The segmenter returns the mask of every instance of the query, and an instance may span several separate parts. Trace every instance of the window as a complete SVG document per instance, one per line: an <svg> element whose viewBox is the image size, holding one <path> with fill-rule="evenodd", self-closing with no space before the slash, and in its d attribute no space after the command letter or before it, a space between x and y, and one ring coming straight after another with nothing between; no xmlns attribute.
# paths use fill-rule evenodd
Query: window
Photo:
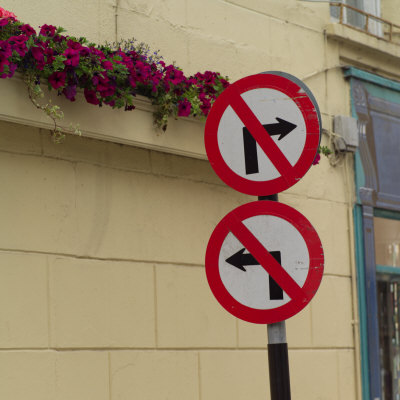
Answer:
<svg viewBox="0 0 400 400"><path fill-rule="evenodd" d="M350 6L341 8L336 5L331 5L331 15L335 20L339 20L341 23L359 28L375 35L381 36L383 31L381 22L380 21L370 17L367 18L366 13L380 18L381 13L380 0L342 0L337 2Z"/></svg>
<svg viewBox="0 0 400 400"><path fill-rule="evenodd" d="M378 313L379 337L380 372L381 380L382 400L400 400L400 309L399 305L400 299L400 220L374 217L374 230L375 250L377 269L377 291Z"/></svg>

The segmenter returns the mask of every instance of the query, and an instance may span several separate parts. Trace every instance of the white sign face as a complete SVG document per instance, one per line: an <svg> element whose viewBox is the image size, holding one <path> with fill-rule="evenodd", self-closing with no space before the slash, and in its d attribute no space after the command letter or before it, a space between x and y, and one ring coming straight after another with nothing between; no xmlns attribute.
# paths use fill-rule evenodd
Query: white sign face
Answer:
<svg viewBox="0 0 400 400"><path fill-rule="evenodd" d="M280 91L268 88L261 88L248 91L242 94L242 98L279 148L292 167L297 163L303 151L306 140L306 125L302 114L297 104L288 96ZM222 157L229 168L241 177L254 181L268 181L282 176L270 159L252 137L250 133L232 107L228 106L221 118L218 130L218 144Z"/></svg>
<svg viewBox="0 0 400 400"><path fill-rule="evenodd" d="M279 287L266 271L257 261L254 256L247 251L242 243L230 232L223 241L219 257L219 272L223 283L226 289L233 298L240 303L250 308L264 310L276 308L288 303L291 299L283 289ZM309 254L304 238L293 225L281 218L269 215L259 215L247 219L242 222L248 229L268 251L297 284L301 288L304 284L307 277L310 263Z"/></svg>

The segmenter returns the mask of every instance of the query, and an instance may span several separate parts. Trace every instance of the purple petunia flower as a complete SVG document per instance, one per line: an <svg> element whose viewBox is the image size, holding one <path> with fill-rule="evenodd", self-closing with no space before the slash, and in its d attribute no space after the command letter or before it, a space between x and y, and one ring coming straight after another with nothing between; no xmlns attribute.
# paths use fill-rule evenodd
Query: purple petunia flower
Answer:
<svg viewBox="0 0 400 400"><path fill-rule="evenodd" d="M190 114L191 110L191 103L185 98L184 100L179 102L178 105L178 116L187 116Z"/></svg>
<svg viewBox="0 0 400 400"><path fill-rule="evenodd" d="M63 89L63 93L67 99L71 101L75 101L76 91L77 86L75 85L69 85Z"/></svg>
<svg viewBox="0 0 400 400"><path fill-rule="evenodd" d="M64 72L55 72L49 76L48 80L51 85L54 89L57 89L61 87L65 86L66 77L66 73Z"/></svg>
<svg viewBox="0 0 400 400"><path fill-rule="evenodd" d="M36 34L36 32L30 25L26 24L19 27L19 28L23 34L24 34L29 37Z"/></svg>
<svg viewBox="0 0 400 400"><path fill-rule="evenodd" d="M84 95L88 103L96 105L100 104L100 103L99 99L98 99L95 91L85 88L84 91Z"/></svg>
<svg viewBox="0 0 400 400"><path fill-rule="evenodd" d="M317 154L312 163L312 165L316 165L319 164L321 156L319 155L321 154Z"/></svg>
<svg viewBox="0 0 400 400"><path fill-rule="evenodd" d="M65 65L74 67L78 65L79 63L80 56L79 55L79 51L69 48L67 48L64 53L63 55L67 58L64 62Z"/></svg>
<svg viewBox="0 0 400 400"><path fill-rule="evenodd" d="M41 29L39 34L44 36L51 37L55 36L56 31L56 27L52 25L43 24L45 25L41 26Z"/></svg>

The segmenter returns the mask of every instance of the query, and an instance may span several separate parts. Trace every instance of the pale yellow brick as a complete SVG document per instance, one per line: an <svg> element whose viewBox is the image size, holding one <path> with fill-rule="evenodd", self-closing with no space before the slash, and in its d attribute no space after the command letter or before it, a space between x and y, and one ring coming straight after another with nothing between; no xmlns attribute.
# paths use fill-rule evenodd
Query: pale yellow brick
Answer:
<svg viewBox="0 0 400 400"><path fill-rule="evenodd" d="M0 197L0 219L2 223L2 229L0 233L0 248L69 253L76 252L77 237L76 232L75 193L75 182L74 169L72 163L31 156L25 156L13 154L0 153L0 183L2 187L7 187L7 191Z"/></svg>
<svg viewBox="0 0 400 400"><path fill-rule="evenodd" d="M111 398L121 400L130 400L134 399L147 400L167 400L174 399L199 400L198 359L198 355L194 352L183 351L179 352L167 351L119 351L111 353Z"/></svg>
<svg viewBox="0 0 400 400"><path fill-rule="evenodd" d="M353 340L353 327L351 287L351 282L350 278L343 277L325 276L322 281L321 285L311 304L312 316L313 342L313 346L320 347L351 347L354 345Z"/></svg>
<svg viewBox="0 0 400 400"><path fill-rule="evenodd" d="M108 352L73 351L75 352L62 352L57 354L55 370L56 377L56 395L55 400L109 400L109 381Z"/></svg>
<svg viewBox="0 0 400 400"><path fill-rule="evenodd" d="M24 125L0 121L0 150L3 151L27 154L41 154L41 143L39 129Z"/></svg>
<svg viewBox="0 0 400 400"><path fill-rule="evenodd" d="M285 193L279 196L280 201L294 208L305 216L313 226L321 240L325 260L324 273L346 276L350 276L350 248L349 237L354 234L349 231L349 212L348 205L341 203L312 199L302 196L293 196Z"/></svg>
<svg viewBox="0 0 400 400"><path fill-rule="evenodd" d="M244 201L246 197L225 186L203 184L186 180L104 169L86 165L77 165L77 207L79 219L78 235L80 239L80 253L103 258L124 258L175 263L189 263L204 264L204 256L207 242L214 227L226 213Z"/></svg>
<svg viewBox="0 0 400 400"><path fill-rule="evenodd" d="M255 13L245 8L236 7L226 2L216 2L212 0L203 0L202 2L192 1L187 1L187 23L189 28L194 30L204 36L211 38L216 41L223 40L231 43L235 43L239 46L248 46L261 49L267 45L270 31L270 23L271 19L267 16L259 13Z"/></svg>
<svg viewBox="0 0 400 400"><path fill-rule="evenodd" d="M228 313L221 307L212 294L208 286L204 268L197 267L181 266L157 265L156 270L158 333L158 346L166 347L236 347L236 325L235 318Z"/></svg>
<svg viewBox="0 0 400 400"><path fill-rule="evenodd" d="M287 21L291 24L303 25L305 27L323 30L326 24L330 22L329 8L327 3L323 2L300 2L296 0L287 0L278 2L274 0L227 0L227 2L240 7L246 10L250 10L255 13L258 13L269 16L275 19L280 19Z"/></svg>
<svg viewBox="0 0 400 400"><path fill-rule="evenodd" d="M240 351L204 351L200 352L200 377L202 398L209 400L218 400L222 399L241 400L253 399L257 398L264 399L269 399L268 360L267 351L255 350Z"/></svg>
<svg viewBox="0 0 400 400"><path fill-rule="evenodd" d="M186 0L163 1L151 0L148 1L144 0L119 0L120 9L125 9L141 15L149 17L150 19L149 23L156 23L160 19L174 26L183 26L187 25L187 11Z"/></svg>
<svg viewBox="0 0 400 400"><path fill-rule="evenodd" d="M266 349L268 344L267 335L267 326L264 324L255 324L244 321L237 319L238 327L238 346L242 348L257 348Z"/></svg>
<svg viewBox="0 0 400 400"><path fill-rule="evenodd" d="M28 351L2 351L0 354L0 398L10 400L52 400L56 399L55 353L43 351L38 352Z"/></svg>
<svg viewBox="0 0 400 400"><path fill-rule="evenodd" d="M222 185L225 185L212 168L208 160L200 160L187 157L177 156L156 151L151 152L152 173L157 174L181 178Z"/></svg>
<svg viewBox="0 0 400 400"><path fill-rule="evenodd" d="M338 399L339 390L338 385L338 368L336 351L332 350L291 350L289 353L289 363L291 382L292 399L323 400L334 400ZM351 399L350 395L347 399Z"/></svg>
<svg viewBox="0 0 400 400"><path fill-rule="evenodd" d="M43 138L43 154L47 157L53 157L74 162L80 161L97 165L121 169L150 172L150 151L130 146L122 145L109 142L71 135L66 135L65 139L61 144L57 143L51 138L47 131L44 131Z"/></svg>
<svg viewBox="0 0 400 400"><path fill-rule="evenodd" d="M50 272L52 345L56 347L152 347L155 343L154 316L154 308L153 267L147 264L60 258L55 258L52 262Z"/></svg>
<svg viewBox="0 0 400 400"><path fill-rule="evenodd" d="M310 305L308 305L296 315L290 318L286 322L286 327L287 341L289 348L312 347L313 342L312 341L312 320L311 309Z"/></svg>
<svg viewBox="0 0 400 400"><path fill-rule="evenodd" d="M4 252L0 252L0 348L47 347L49 344L48 321L47 261L45 256Z"/></svg>
<svg viewBox="0 0 400 400"><path fill-rule="evenodd" d="M339 202L343 203L349 201L352 197L352 193L349 193L349 189L346 185L346 169L343 163L334 168L331 167L328 158L322 154L319 165L311 166L310 168L300 181L286 191L285 193L296 194L303 197L305 193L309 197L317 199L323 199L332 202ZM327 140L324 134L321 145L328 145ZM349 176L349 181L355 178ZM354 173L352 169L350 173Z"/></svg>
<svg viewBox="0 0 400 400"><path fill-rule="evenodd" d="M163 58L165 62L169 64L174 62L185 71L188 65L188 44L186 35L181 26L172 24L169 21L159 17L153 18L145 13L139 13L128 10L124 8L119 8L118 13L118 37L127 39L134 37L139 42L143 42L149 45L152 52L160 50L160 54Z"/></svg>
<svg viewBox="0 0 400 400"><path fill-rule="evenodd" d="M229 76L231 83L245 76L261 72L267 69L273 69L276 58L271 59L270 54L264 49L257 49L247 46L243 47L239 47L235 42L221 39L217 40L208 36L203 36L196 32L191 32L188 36L188 46L189 60L188 71L193 74L198 71L211 70L220 72L224 76ZM203 56L207 53L207 57Z"/></svg>
<svg viewBox="0 0 400 400"><path fill-rule="evenodd" d="M356 371L355 362L359 363L358 359L357 362L355 358L354 350L340 350L337 352L338 362L338 377L339 399L344 400L356 398Z"/></svg>
<svg viewBox="0 0 400 400"><path fill-rule="evenodd" d="M28 2L23 2L16 0L6 0L2 3L2 7L15 13L20 21L31 24L35 29L44 24L58 25L63 27L68 30L69 35L78 37L83 36L87 37L91 41L100 42L115 40L115 12L114 7L115 3L113 0L89 1L72 0L68 2L60 0L42 0L38 3Z"/></svg>

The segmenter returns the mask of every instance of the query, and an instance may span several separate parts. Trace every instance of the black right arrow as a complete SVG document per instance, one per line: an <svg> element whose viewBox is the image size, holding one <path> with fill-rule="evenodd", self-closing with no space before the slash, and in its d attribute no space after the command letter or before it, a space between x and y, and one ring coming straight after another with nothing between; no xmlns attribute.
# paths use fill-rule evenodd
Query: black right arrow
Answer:
<svg viewBox="0 0 400 400"><path fill-rule="evenodd" d="M244 150L245 162L246 174L253 174L259 172L258 163L257 150L256 145L256 141L246 127L244 127L243 132ZM298 126L280 118L276 117L277 123L271 124L267 124L263 125L264 129L267 131L270 136L280 135L278 139L279 141L288 135L292 131Z"/></svg>
<svg viewBox="0 0 400 400"><path fill-rule="evenodd" d="M235 267L245 272L247 271L243 266L256 265L260 265L260 264L251 253L245 254L244 255L245 247L226 259L225 261ZM270 275L269 280L270 300L279 300L283 299L283 290L275 281ZM280 251L273 251L269 253L275 258L275 260L281 265L281 255Z"/></svg>

